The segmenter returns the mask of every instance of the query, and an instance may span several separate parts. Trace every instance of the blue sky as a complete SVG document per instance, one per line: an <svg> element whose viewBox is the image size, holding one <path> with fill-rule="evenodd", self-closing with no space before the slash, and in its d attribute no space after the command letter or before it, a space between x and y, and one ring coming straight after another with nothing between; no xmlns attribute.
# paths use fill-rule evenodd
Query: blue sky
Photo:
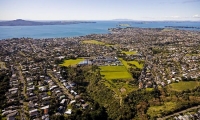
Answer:
<svg viewBox="0 0 200 120"><path fill-rule="evenodd" d="M37 20L104 20L121 19L144 20L200 20L200 0L0 0L0 20L12 20L16 19Z"/></svg>

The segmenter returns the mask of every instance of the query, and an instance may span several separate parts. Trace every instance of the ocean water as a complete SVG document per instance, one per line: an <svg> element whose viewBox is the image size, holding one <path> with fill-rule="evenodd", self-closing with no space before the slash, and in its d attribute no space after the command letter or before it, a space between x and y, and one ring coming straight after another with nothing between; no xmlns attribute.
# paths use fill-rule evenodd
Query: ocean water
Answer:
<svg viewBox="0 0 200 120"><path fill-rule="evenodd" d="M27 37L34 38L52 38L69 37L82 36L92 34L104 34L109 33L108 29L117 27L120 24L129 24L132 26L130 27L149 28L163 28L166 26L183 26L196 27L200 27L200 22L139 22L141 23L128 21L123 22L117 21L94 21L97 23L82 23L78 24L60 25L53 25L33 26L0 26L0 40L4 39L15 38ZM186 30L191 30L200 31L200 29L183 28Z"/></svg>

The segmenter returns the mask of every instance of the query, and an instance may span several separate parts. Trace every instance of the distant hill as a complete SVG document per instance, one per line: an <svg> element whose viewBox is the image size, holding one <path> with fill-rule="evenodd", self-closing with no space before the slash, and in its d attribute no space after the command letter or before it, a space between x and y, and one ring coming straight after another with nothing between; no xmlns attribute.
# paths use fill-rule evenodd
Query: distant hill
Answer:
<svg viewBox="0 0 200 120"><path fill-rule="evenodd" d="M30 21L19 19L15 20L9 21L4 21L0 22L0 26L31 26L46 25L61 25L72 24L87 23L94 23L96 22L81 21L60 21L46 22L42 22Z"/></svg>

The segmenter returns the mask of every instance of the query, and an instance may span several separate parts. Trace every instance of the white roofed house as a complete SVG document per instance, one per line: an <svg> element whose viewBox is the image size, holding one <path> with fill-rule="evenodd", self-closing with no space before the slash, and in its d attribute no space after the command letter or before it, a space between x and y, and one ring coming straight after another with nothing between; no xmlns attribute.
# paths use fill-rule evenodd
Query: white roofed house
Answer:
<svg viewBox="0 0 200 120"><path fill-rule="evenodd" d="M34 109L29 111L29 116L32 118L40 116L39 115L38 109Z"/></svg>
<svg viewBox="0 0 200 120"><path fill-rule="evenodd" d="M60 104L64 104L66 101L66 99L62 99L62 102L61 100Z"/></svg>
<svg viewBox="0 0 200 120"><path fill-rule="evenodd" d="M69 109L64 113L67 114L71 114L73 112L71 111L73 110Z"/></svg>
<svg viewBox="0 0 200 120"><path fill-rule="evenodd" d="M82 104L82 108L85 109L87 109L89 106L89 104L85 103L86 104Z"/></svg>
<svg viewBox="0 0 200 120"><path fill-rule="evenodd" d="M45 86L40 86L39 88L40 92L41 90L42 92L47 90L47 87Z"/></svg>

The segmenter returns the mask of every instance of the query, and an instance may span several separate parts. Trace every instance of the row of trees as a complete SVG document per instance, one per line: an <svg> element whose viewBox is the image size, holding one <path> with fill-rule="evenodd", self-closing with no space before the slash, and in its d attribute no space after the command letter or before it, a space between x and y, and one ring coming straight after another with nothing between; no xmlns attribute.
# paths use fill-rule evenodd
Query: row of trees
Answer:
<svg viewBox="0 0 200 120"><path fill-rule="evenodd" d="M95 85L100 78L100 74L97 69L99 68L96 66L82 66L74 67L68 66L70 67L61 67L61 76L62 74L63 78L69 80L67 81L72 81L76 83L76 90L81 96L81 98L90 103L90 109L82 110L78 108L74 107L73 108L73 114L67 117L63 117L61 116L57 118L59 119L69 119L73 120L77 119L84 120L106 120L108 117L107 113L104 107L92 98L88 93L87 88L93 87L94 86L92 85L97 86ZM56 116L52 116L55 117L52 119L57 119Z"/></svg>
<svg viewBox="0 0 200 120"><path fill-rule="evenodd" d="M6 102L6 98L5 94L8 90L10 87L9 88L9 83L10 73L9 75L7 70L7 72L5 71L1 71L0 74L0 110L4 109L7 105ZM1 120L1 116L0 114L0 118Z"/></svg>

